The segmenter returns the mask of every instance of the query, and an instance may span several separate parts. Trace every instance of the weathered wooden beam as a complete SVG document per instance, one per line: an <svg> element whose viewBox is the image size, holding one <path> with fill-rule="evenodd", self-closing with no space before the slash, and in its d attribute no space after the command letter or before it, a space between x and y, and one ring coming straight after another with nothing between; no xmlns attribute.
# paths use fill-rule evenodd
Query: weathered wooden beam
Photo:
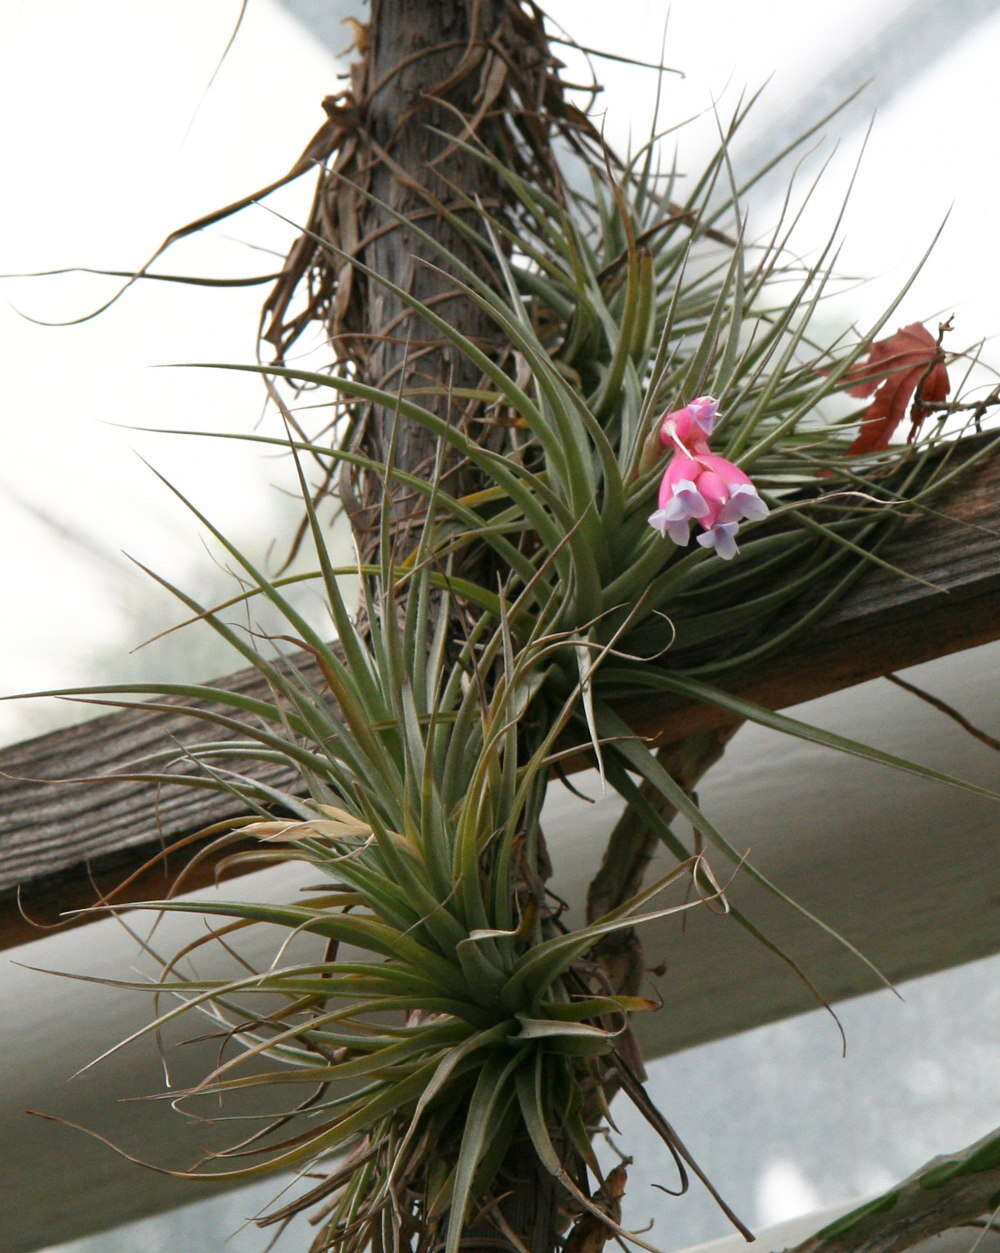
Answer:
<svg viewBox="0 0 1000 1253"><path fill-rule="evenodd" d="M127 710L27 741L0 753L0 946L27 941L41 934L19 913L17 894L28 917L52 923L61 911L93 903L96 885L104 891L140 867L165 845L235 812L224 796L163 785L151 806L148 786L96 777L117 771L139 756L191 736L191 724L181 716ZM985 457L935 504L940 513L910 524L883 553L887 560L925 582L904 579L881 568L872 568L830 615L786 651L747 672L733 672L725 686L771 708L781 708L842 689L889 672L1000 638L1000 457ZM717 708L657 699L634 702L626 712L635 727L662 744L694 731L724 724L729 716ZM136 880L120 899L145 899L162 894L169 879L161 866ZM255 671L240 671L217 684L247 693L263 687ZM215 873L208 861L189 882L197 887ZM965 441L963 453L987 446L986 436ZM282 783L282 771L273 767L267 781ZM87 780L53 787L52 778Z"/></svg>
<svg viewBox="0 0 1000 1253"><path fill-rule="evenodd" d="M0 948L32 940L41 934L35 923L52 924L61 912L91 906L100 895L115 888L171 843L237 812L234 802L226 797L181 786L161 786L151 795L150 785L102 777L124 771L140 757L198 739L189 716L125 709L14 745L0 752ZM137 877L120 899L136 900L162 896L184 861L176 857ZM256 670L246 669L221 679L217 685L234 691L267 695ZM289 772L257 761L252 767L263 782L279 785L291 782ZM189 881L192 887L203 886L217 871L207 861L197 868ZM200 738L220 738L207 722Z"/></svg>

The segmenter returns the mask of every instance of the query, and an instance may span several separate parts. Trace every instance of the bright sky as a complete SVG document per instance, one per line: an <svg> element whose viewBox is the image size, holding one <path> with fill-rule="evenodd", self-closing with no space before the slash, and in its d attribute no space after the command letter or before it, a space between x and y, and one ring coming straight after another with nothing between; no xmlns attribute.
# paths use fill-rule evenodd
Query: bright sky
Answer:
<svg viewBox="0 0 1000 1253"><path fill-rule="evenodd" d="M77 277L4 283L0 331L6 355L5 419L0 436L0 512L6 597L0 623L0 692L94 680L109 671L159 673L181 664L176 652L127 658L125 650L174 613L164 593L152 592L121 554L123 547L179 583L204 585L210 571L197 526L137 459L139 449L234 536L259 547L292 511L270 485L287 482L288 467L238 445L136 435L111 423L249 431L260 414L260 388L252 376L149 368L168 361L252 361L259 289L214 292L165 284L138 285L102 317L74 327L41 328L18 315L54 320L88 313L110 291L109 281ZM268 181L289 165L322 119L318 101L335 87L335 60L274 0L252 0L242 29L215 82L209 85L239 10L237 1L172 0L138 6L131 0L1 0L0 5L0 101L9 124L0 138L0 166L6 174L0 235L0 273L80 265L129 269L142 262L169 230ZM963 343L999 329L992 294L1000 284L992 238L997 166L990 153L998 90L983 61L999 30L994 18L897 97L878 122L847 223L844 269L883 277L853 297L852 311L865 317L880 305L924 247L952 200L956 204L946 237L898 317L899 323L956 309ZM665 59L688 75L665 80L662 116L671 120L708 109L714 96L731 108L739 88L775 77L760 108L763 119L780 117L828 66L850 56L853 40L899 8L899 0L818 3L679 2L672 6ZM289 229L259 208L178 248L160 263L163 271L234 275L269 271L276 258L254 248L284 248ZM606 3L554 0L549 11L583 43L642 59L658 57L666 6L661 0L617 0L611 25ZM602 62L609 138L622 145L646 135L656 76L617 62ZM806 250L825 235L857 150L858 134L849 137L807 226ZM41 709L0 708L0 739L27 735ZM680 145L689 169L715 124L709 112ZM291 217L302 217L309 190L306 184L271 202ZM219 660L206 652L202 665L217 670Z"/></svg>
<svg viewBox="0 0 1000 1253"><path fill-rule="evenodd" d="M260 288L214 291L168 284L137 285L109 312L80 326L48 329L24 321L5 301L36 318L59 319L87 312L114 287L108 279L51 279L6 283L0 317L7 358L6 417L0 437L0 500L5 536L3 567L8 592L0 632L0 690L86 682L150 630L132 623L134 603L151 595L161 623L177 616L165 595L150 592L119 551L124 548L180 583L207 564L198 527L137 459L139 449L230 533L244 539L268 535L280 503L269 483L287 480L287 466L263 459L251 446L134 435L107 423L249 431L260 416L260 383L249 375L149 368L175 361L252 362ZM4 116L20 119L4 133L2 165L8 174L0 264L4 272L82 265L128 269L141 263L170 230L267 182L288 167L323 118L318 101L332 89L331 59L292 18L267 0L253 0L237 42L210 90L205 91L231 31L239 5L186 0L137 5L130 0L102 0L86 7L69 0L35 0L2 8ZM166 272L240 275L277 269L276 257L247 246L287 247L289 229L259 208L212 234L177 248L161 268ZM272 203L292 216L301 216L310 189L305 184ZM0 733L18 736L11 707L6 707ZM275 77L275 48L295 71ZM150 651L142 664L155 672L157 661ZM74 545L58 529L80 536Z"/></svg>

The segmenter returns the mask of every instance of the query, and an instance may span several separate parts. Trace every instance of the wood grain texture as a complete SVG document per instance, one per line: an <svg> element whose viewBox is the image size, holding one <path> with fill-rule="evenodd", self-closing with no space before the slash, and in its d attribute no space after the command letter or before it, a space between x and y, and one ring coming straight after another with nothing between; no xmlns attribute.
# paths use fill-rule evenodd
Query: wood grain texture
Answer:
<svg viewBox="0 0 1000 1253"><path fill-rule="evenodd" d="M0 752L0 941L4 946L29 940L40 933L21 917L15 900L18 886L27 915L51 923L61 910L83 907L96 899L91 874L104 889L138 868L164 845L235 812L223 797L162 785L151 807L147 786L94 777L122 770L127 762L192 733L183 717L128 710L30 740ZM883 553L895 565L936 585L934 589L878 568L868 572L820 627L799 638L794 647L749 672L734 672L726 685L732 691L776 709L831 693L889 672L1000 638L1000 458L984 457L937 505L948 517L928 517L907 527ZM625 712L637 729L663 744L732 719L715 707L686 705L659 697L631 703ZM163 871L136 881L125 899L147 899L164 891ZM263 685L254 671L241 671L216 683L234 690L260 693ZM291 778L272 766L265 781L280 784ZM987 436L964 442L968 452L986 446ZM49 780L69 777L89 780L55 786ZM570 766L581 769L589 763L582 757ZM214 873L205 865L202 880Z"/></svg>

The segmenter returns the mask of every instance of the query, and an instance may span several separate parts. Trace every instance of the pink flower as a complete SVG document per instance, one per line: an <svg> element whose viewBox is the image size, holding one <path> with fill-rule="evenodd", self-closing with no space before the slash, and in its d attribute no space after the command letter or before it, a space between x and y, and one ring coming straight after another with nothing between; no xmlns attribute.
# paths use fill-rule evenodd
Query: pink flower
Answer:
<svg viewBox="0 0 1000 1253"><path fill-rule="evenodd" d="M661 422L659 436L661 446L677 448L681 451L687 451L698 445L704 445L707 449L707 438L712 434L718 410L718 402L709 396L697 397L681 410L666 413Z"/></svg>
<svg viewBox="0 0 1000 1253"><path fill-rule="evenodd" d="M741 520L760 520L770 512L750 479L741 469L724 458L711 453L707 442L717 411L716 401L703 396L684 409L665 415L660 430L661 443L676 449L661 480L657 510L649 518L649 524L680 547L689 543L691 522L697 522L703 531L696 538L700 546L713 549L720 558L728 561L739 552L735 540Z"/></svg>

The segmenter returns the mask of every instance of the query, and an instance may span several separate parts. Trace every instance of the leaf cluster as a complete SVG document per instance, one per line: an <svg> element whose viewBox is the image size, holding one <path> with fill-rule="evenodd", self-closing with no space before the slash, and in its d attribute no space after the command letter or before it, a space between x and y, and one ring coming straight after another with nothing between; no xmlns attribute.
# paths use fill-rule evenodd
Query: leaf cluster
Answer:
<svg viewBox="0 0 1000 1253"><path fill-rule="evenodd" d="M192 684L97 688L99 698L170 696L219 735L131 764L129 776L233 793L248 815L215 835L209 855L250 834L261 843L254 862L300 858L323 884L296 906L167 900L154 907L227 919L166 964L156 994L177 999L147 1030L190 1012L206 1014L235 1050L191 1090L170 1093L180 1105L254 1089L308 1091L195 1173L232 1178L283 1167L323 1173L320 1182L266 1220L282 1223L305 1206L318 1206L315 1248L446 1248L491 1220L521 1145L564 1190L567 1212L595 1212L587 1172L601 1179L590 1136L606 1115L605 1093L636 1082L616 1044L645 1002L605 985L587 956L602 937L699 904L728 909L719 881L646 799L641 783L664 795L700 836L775 892L660 763L623 714L622 698L649 692L715 703L779 731L964 788L965 784L737 699L716 685L729 670L775 652L831 608L894 530L958 469L929 470L930 436L901 459L890 452L861 465L847 457L851 428L823 408L894 311L895 303L853 348L821 347L812 330L835 276L835 236L808 265L788 258L798 213L790 194L776 228L762 241L749 241L727 155L741 107L704 174L681 200L676 173L654 169L652 142L617 176L592 159L585 187L559 197L523 180L481 150L522 206L518 235L487 212L452 222L481 252L493 282L409 223L434 263L490 318L506 350L497 360L399 287L392 290L481 371L479 420L505 429L499 449L443 417L417 390L383 391L353 374L241 365L336 401L339 439L238 437L287 447L296 460L316 567L309 575L271 579L200 515L250 587L237 600L265 597L289 624L277 652L176 588L169 589L263 674L269 700ZM677 859L677 869L590 924L569 930L545 888L541 800L560 761L588 744L608 783L639 811ZM751 527L737 566L662 541L646 524L660 467L655 435L658 415L708 391L722 402L716 447L755 477L773 517ZM331 556L302 464L307 457L384 481L379 562L342 566ZM316 936L317 958L212 981L184 975L178 959L256 925L278 927L286 938ZM371 406L434 434L441 448L435 473L425 478L359 451L350 435ZM405 557L393 556L391 487L421 499L423 523ZM335 646L296 609L284 587L305 576L321 590ZM485 488L462 498L445 490L442 467L458 457L477 467ZM254 776L247 760L294 770L301 786L280 789ZM360 575L361 611L345 603L343 574ZM683 879L695 892L665 904L659 894ZM316 664L318 684L302 671L301 657ZM663 1138L686 1161L668 1127Z"/></svg>

